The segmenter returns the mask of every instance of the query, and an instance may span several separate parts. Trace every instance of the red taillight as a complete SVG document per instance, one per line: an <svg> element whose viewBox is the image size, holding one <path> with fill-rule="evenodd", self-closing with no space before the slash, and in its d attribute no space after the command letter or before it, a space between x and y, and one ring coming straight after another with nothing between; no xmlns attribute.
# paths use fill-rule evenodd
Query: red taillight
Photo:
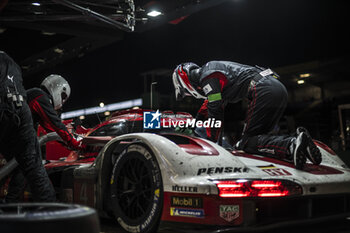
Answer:
<svg viewBox="0 0 350 233"><path fill-rule="evenodd" d="M266 180L261 180L257 181L252 181L251 187L260 189L273 188L277 188L281 186L282 185L280 181Z"/></svg>
<svg viewBox="0 0 350 233"><path fill-rule="evenodd" d="M221 197L244 197L249 196L249 189L246 188L244 184L244 183L232 181L227 181L229 182L222 183L218 183L217 186L219 188Z"/></svg>
<svg viewBox="0 0 350 233"><path fill-rule="evenodd" d="M290 181L274 180L237 180L235 181L217 181L216 184L219 190L219 196L222 197L274 197L289 196L303 193L300 186Z"/></svg>
<svg viewBox="0 0 350 233"><path fill-rule="evenodd" d="M289 192L289 191L284 188L281 181L267 180L263 180L259 181L252 181L251 186L252 188L256 189L257 193L257 196L262 197L270 197L283 196L287 196Z"/></svg>

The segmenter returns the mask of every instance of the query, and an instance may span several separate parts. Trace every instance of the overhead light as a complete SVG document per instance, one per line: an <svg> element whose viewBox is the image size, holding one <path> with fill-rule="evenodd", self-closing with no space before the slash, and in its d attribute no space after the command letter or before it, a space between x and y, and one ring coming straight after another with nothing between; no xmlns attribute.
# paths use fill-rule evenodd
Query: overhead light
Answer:
<svg viewBox="0 0 350 233"><path fill-rule="evenodd" d="M41 58L37 59L36 61L41 63L45 63L45 59Z"/></svg>
<svg viewBox="0 0 350 233"><path fill-rule="evenodd" d="M111 112L108 111L104 112L105 117L106 116L109 116L111 114L109 113Z"/></svg>
<svg viewBox="0 0 350 233"><path fill-rule="evenodd" d="M85 118L85 116L83 115L79 117L80 120L84 120Z"/></svg>
<svg viewBox="0 0 350 233"><path fill-rule="evenodd" d="M59 54L62 54L63 53L63 49L57 48L55 48L54 51L55 52Z"/></svg>
<svg viewBox="0 0 350 233"><path fill-rule="evenodd" d="M147 15L152 17L156 17L162 14L161 12L154 10L152 12L151 10L148 14L147 12Z"/></svg>
<svg viewBox="0 0 350 233"><path fill-rule="evenodd" d="M40 6L42 5L38 2L33 2L32 5L35 6Z"/></svg>
<svg viewBox="0 0 350 233"><path fill-rule="evenodd" d="M52 36L56 34L57 33L53 32L42 31L42 33L41 31L42 35Z"/></svg>
<svg viewBox="0 0 350 233"><path fill-rule="evenodd" d="M102 108L104 107L104 103L102 102L98 105Z"/></svg>
<svg viewBox="0 0 350 233"><path fill-rule="evenodd" d="M61 119L67 119L77 117L84 115L89 115L103 112L108 111L113 111L118 110L131 108L137 106L142 106L143 102L141 98L137 98L139 99L134 99L121 102L114 103L106 105L102 108L98 106L88 108L84 109L75 110L68 112L62 113L61 115Z"/></svg>
<svg viewBox="0 0 350 233"><path fill-rule="evenodd" d="M301 77L299 78L306 78L311 76L311 74L309 73L306 73L298 75Z"/></svg>
<svg viewBox="0 0 350 233"><path fill-rule="evenodd" d="M299 80L296 82L300 85L305 83L305 81L303 80Z"/></svg>

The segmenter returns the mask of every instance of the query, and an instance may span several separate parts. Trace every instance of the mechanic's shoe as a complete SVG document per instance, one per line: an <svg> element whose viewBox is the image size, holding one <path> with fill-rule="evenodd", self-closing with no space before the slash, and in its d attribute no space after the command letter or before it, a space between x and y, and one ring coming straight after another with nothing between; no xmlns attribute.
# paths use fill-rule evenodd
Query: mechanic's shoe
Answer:
<svg viewBox="0 0 350 233"><path fill-rule="evenodd" d="M301 133L300 133L294 142L295 144L293 153L294 163L295 167L298 169L303 169L304 165L306 162L306 149L308 144L308 140L307 135L303 132Z"/></svg>
<svg viewBox="0 0 350 233"><path fill-rule="evenodd" d="M298 135L302 133L302 132L305 133L308 139L308 144L306 150L307 151L306 155L307 157L313 164L318 165L322 162L322 157L321 153L319 149L315 144L312 139L307 129L303 127L298 127L296 131L296 132Z"/></svg>

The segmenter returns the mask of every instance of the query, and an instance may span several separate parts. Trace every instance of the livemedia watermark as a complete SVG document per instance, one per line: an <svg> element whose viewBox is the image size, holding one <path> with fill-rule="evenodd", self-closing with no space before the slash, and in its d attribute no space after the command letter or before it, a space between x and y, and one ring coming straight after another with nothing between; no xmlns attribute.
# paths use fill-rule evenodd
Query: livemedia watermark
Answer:
<svg viewBox="0 0 350 233"><path fill-rule="evenodd" d="M173 128L199 128L203 127L208 128L221 128L222 124L221 120L217 120L213 118L210 118L206 120L197 120L193 118L186 118L176 117L177 115L175 114L172 116L168 114L167 113L164 117L158 110L156 111L145 111L143 114L143 125L144 129L150 129Z"/></svg>

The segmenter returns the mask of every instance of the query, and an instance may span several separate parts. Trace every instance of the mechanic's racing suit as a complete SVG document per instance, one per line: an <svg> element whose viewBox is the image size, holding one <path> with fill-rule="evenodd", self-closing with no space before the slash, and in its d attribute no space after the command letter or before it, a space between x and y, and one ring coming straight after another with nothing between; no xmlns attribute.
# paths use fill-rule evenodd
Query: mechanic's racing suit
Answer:
<svg viewBox="0 0 350 233"><path fill-rule="evenodd" d="M69 147L76 150L80 150L84 148L81 143L74 138L72 134L70 134L65 125L64 125L54 109L50 95L43 90L39 88L34 88L27 90L27 96L28 100L27 101L30 107L32 114L35 128L37 129L38 123L48 132L56 132L62 139L67 145Z"/></svg>
<svg viewBox="0 0 350 233"><path fill-rule="evenodd" d="M39 124L48 132L52 132L55 131L69 147L76 150L81 150L85 147L73 137L68 131L66 127L58 116L52 104L51 96L43 90L39 88L34 88L27 90L27 101L29 105L32 115L34 124L34 127L36 130ZM25 179L22 173L16 170L13 174L9 188L9 192L6 198L7 202L15 201L19 199L21 194L24 187Z"/></svg>
<svg viewBox="0 0 350 233"><path fill-rule="evenodd" d="M34 128L30 109L25 101L26 95L22 82L21 72L19 66L6 54L0 51L0 138L0 151L8 162L14 156L19 165L14 174L24 174L28 181L35 201L51 202L56 200L55 192L42 163L38 142ZM9 188L9 192L17 194L16 182L12 182L12 178L9 186L16 190ZM11 195L5 200L9 202L17 200L11 199Z"/></svg>
<svg viewBox="0 0 350 233"><path fill-rule="evenodd" d="M259 67L254 67L233 62L219 61L211 61L204 65L200 70L198 74L198 84L202 91L208 98L203 104L197 114L197 119L214 118L217 120L223 120L224 108L227 103L235 103L247 97L249 103L242 135L237 147L249 153L260 154L285 159L291 159L290 147L295 137L285 136L278 136L269 134L275 127L282 115L286 107L288 94L286 89L282 83L278 81L275 73L269 69L266 70ZM217 141L221 129L213 128L207 128L207 138L213 141Z"/></svg>

